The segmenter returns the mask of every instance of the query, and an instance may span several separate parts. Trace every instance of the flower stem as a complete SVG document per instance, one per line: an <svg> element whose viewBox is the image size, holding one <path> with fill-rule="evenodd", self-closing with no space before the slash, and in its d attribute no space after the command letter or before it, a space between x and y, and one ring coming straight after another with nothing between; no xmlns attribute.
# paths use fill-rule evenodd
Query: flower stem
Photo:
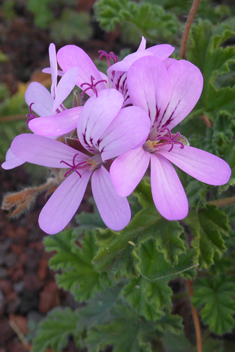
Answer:
<svg viewBox="0 0 235 352"><path fill-rule="evenodd" d="M212 201L208 201L207 204L219 206L224 206L228 205L233 204L235 203L235 196L231 197L225 198L224 199L220 199Z"/></svg>
<svg viewBox="0 0 235 352"><path fill-rule="evenodd" d="M180 54L183 59L185 58L185 54L187 42L188 37L191 26L195 15L197 10L200 3L200 0L194 0L191 8L190 11L186 24L182 39L181 46L181 52Z"/></svg>
<svg viewBox="0 0 235 352"><path fill-rule="evenodd" d="M202 341L201 329L200 324L198 313L194 306L191 303L191 307L194 324L196 334L197 346L197 352L203 352ZM190 298L190 302L193 294L193 284L192 280L188 280L188 290Z"/></svg>

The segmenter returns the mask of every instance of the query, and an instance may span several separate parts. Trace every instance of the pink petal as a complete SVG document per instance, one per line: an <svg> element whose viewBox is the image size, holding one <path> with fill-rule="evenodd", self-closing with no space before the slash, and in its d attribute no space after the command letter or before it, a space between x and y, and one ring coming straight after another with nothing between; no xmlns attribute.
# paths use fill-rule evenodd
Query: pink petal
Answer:
<svg viewBox="0 0 235 352"><path fill-rule="evenodd" d="M58 50L57 56L58 62L63 71L67 71L73 67L78 67L79 71L77 81L77 85L83 90L87 88L87 86L80 87L82 83L91 83L91 76L93 76L95 80L95 83L103 79L100 73L88 55L80 48L74 45L67 45ZM102 82L96 85L97 91L107 88L106 83ZM91 96L95 94L91 89L87 91L87 94Z"/></svg>
<svg viewBox="0 0 235 352"><path fill-rule="evenodd" d="M47 74L51 74L52 71L50 67L46 68L45 67L42 71L42 72ZM60 70L57 70L57 75L59 76L63 76L64 74L64 72Z"/></svg>
<svg viewBox="0 0 235 352"><path fill-rule="evenodd" d="M141 50L128 55L121 61L114 64L109 68L107 72L108 72L109 75L112 71L119 71L124 72L128 71L128 70L135 61L143 57L150 56L154 56L154 54L149 51L145 50Z"/></svg>
<svg viewBox="0 0 235 352"><path fill-rule="evenodd" d="M98 93L98 97L94 96L89 99L84 105L79 118L77 131L79 140L83 145L86 148L90 146L92 147L96 145L97 141L114 119L120 110L122 106L123 102L123 97L119 92L114 89L106 89L108 90L103 90Z"/></svg>
<svg viewBox="0 0 235 352"><path fill-rule="evenodd" d="M142 109L134 106L130 107L127 107L121 110L104 133L100 138L99 149L101 152L102 160L104 161L115 157L140 146L145 142L149 134L150 130L150 122L149 117L146 112Z"/></svg>
<svg viewBox="0 0 235 352"><path fill-rule="evenodd" d="M87 170L81 170L81 178L74 172L63 181L62 183L56 190L49 199L43 208L39 216L39 225L43 231L49 234L54 234L62 231L72 218L76 212L83 198L91 173Z"/></svg>
<svg viewBox="0 0 235 352"><path fill-rule="evenodd" d="M212 185L222 185L228 182L231 175L231 170L229 166L225 161L218 157L205 151L193 147L185 146L182 150L179 145L175 145L171 152L160 150L158 152L173 163L178 167L187 173L191 176L205 183Z"/></svg>
<svg viewBox="0 0 235 352"><path fill-rule="evenodd" d="M53 137L63 135L77 128L78 119L83 107L79 105L79 107L72 108L59 113L58 114L49 116L32 119L28 124L29 129L36 134L44 136Z"/></svg>
<svg viewBox="0 0 235 352"><path fill-rule="evenodd" d="M167 70L163 62L154 56L150 56L148 57L142 58L137 61L132 65L127 74L127 83L130 96L133 105L138 106L142 108L148 113L151 118L152 125L158 122L160 115L162 115L167 105L169 97L169 88L168 83L169 79Z"/></svg>
<svg viewBox="0 0 235 352"><path fill-rule="evenodd" d="M180 220L186 217L188 213L188 203L186 195L182 185L176 172L174 168L167 159L158 154L157 155L151 154L151 186L153 199L156 207L160 214L168 220Z"/></svg>
<svg viewBox="0 0 235 352"><path fill-rule="evenodd" d="M37 135L29 134L23 134L16 137L13 141L11 145L11 149L14 154L19 158L30 163L44 166L48 167L63 168L68 168L65 163L61 163L61 161L65 161L72 165L74 155L78 154L76 157L76 164L87 160L88 156L83 154L72 148L58 141L45 137Z"/></svg>
<svg viewBox="0 0 235 352"><path fill-rule="evenodd" d="M40 116L45 116L52 115L53 113L53 105L54 101L50 93L44 86L37 82L34 82L30 83L25 93L25 98L26 102L29 107L31 103L33 103L32 108L32 110L38 114Z"/></svg>
<svg viewBox="0 0 235 352"><path fill-rule="evenodd" d="M51 87L51 94L54 99L56 95L57 75L57 64L56 53L56 49L55 44L51 43L49 47L49 56L51 71L52 84Z"/></svg>
<svg viewBox="0 0 235 352"><path fill-rule="evenodd" d="M92 190L95 201L101 217L106 225L111 229L115 231L119 231L123 229L129 222L131 218L131 213L129 204L126 198L118 196L115 191L108 172L102 165L101 168L94 171L91 181Z"/></svg>
<svg viewBox="0 0 235 352"><path fill-rule="evenodd" d="M6 154L6 161L0 166L4 169L7 170L12 169L23 164L26 162L16 157L13 153L10 148L9 148Z"/></svg>
<svg viewBox="0 0 235 352"><path fill-rule="evenodd" d="M137 50L137 52L140 51L142 51L146 49L146 39L142 36L141 42Z"/></svg>
<svg viewBox="0 0 235 352"><path fill-rule="evenodd" d="M170 130L178 124L189 114L196 104L201 94L203 86L203 77L199 69L194 65L188 61L184 60L179 60L181 61L176 61L168 68L170 89L169 94L169 104L166 111L164 113L161 118L161 126L169 128Z"/></svg>
<svg viewBox="0 0 235 352"><path fill-rule="evenodd" d="M118 195L123 196L127 196L131 194L143 177L146 171L149 164L150 157L150 153L146 152L142 147L137 149L133 150L121 155L116 159L115 159L110 168L110 174L112 182L116 191Z"/></svg>
<svg viewBox="0 0 235 352"><path fill-rule="evenodd" d="M161 60L165 60L166 59L172 54L175 49L174 47L168 44L159 44L161 45L156 45L151 47L145 50L152 52L150 53L152 53L158 58Z"/></svg>
<svg viewBox="0 0 235 352"><path fill-rule="evenodd" d="M62 77L59 82L58 87L57 85L56 95L53 107L53 112L55 112L55 111L59 106L67 97L71 92L75 85L77 80L78 72L79 71L77 67L72 67L74 68L69 69Z"/></svg>
<svg viewBox="0 0 235 352"><path fill-rule="evenodd" d="M127 74L126 72L112 71L108 71L108 73L109 87L117 90L123 95L124 101L123 106L125 106L132 103L131 102L129 95L127 84Z"/></svg>

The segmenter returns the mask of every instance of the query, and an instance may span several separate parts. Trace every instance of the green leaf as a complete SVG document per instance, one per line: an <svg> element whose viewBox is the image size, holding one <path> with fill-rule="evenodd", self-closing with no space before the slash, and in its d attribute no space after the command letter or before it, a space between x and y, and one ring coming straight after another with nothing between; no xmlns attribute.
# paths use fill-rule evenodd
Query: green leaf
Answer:
<svg viewBox="0 0 235 352"><path fill-rule="evenodd" d="M191 210L188 216L184 221L187 225L189 225L192 233L195 237L192 242L192 246L196 249L198 254L201 267L208 267L213 264L213 258L216 251L220 256L225 249L226 249L222 235L228 235L229 231L228 218L225 213L219 211L216 207L208 204L206 208L199 211Z"/></svg>
<svg viewBox="0 0 235 352"><path fill-rule="evenodd" d="M159 37L167 39L171 38L178 32L179 24L175 15L165 11L162 6L154 4L140 3L135 3L134 1L126 0L98 0L94 6L96 17L102 28L108 31L114 30L116 24L119 24L124 27L126 23L134 25L137 31L133 38L137 38L139 33L139 41L142 34L150 41L155 41ZM132 28L132 37L134 28Z"/></svg>
<svg viewBox="0 0 235 352"><path fill-rule="evenodd" d="M228 281L228 278L219 278L211 277L213 278L199 279L197 280L194 286L194 294L192 300L193 305L197 308L204 306L201 311L201 317L205 324L208 324L212 332L220 335L232 330L235 322L233 316L235 313L235 303L234 299L235 293L235 283Z"/></svg>
<svg viewBox="0 0 235 352"><path fill-rule="evenodd" d="M74 40L79 40L86 41L91 37L92 33L92 28L90 24L90 16L88 12L78 12L67 8L63 10L61 18L59 20L55 20L50 24L51 34L52 39L57 43Z"/></svg>
<svg viewBox="0 0 235 352"><path fill-rule="evenodd" d="M124 287L122 293L125 298L131 305L134 310L139 314L144 316L148 320L156 321L162 317L166 308L171 309L171 297L172 291L168 285L168 281L164 280L152 282L150 282L143 278L135 278L130 280L129 284Z"/></svg>
<svg viewBox="0 0 235 352"><path fill-rule="evenodd" d="M188 48L187 59L199 67L203 74L204 78L204 88L199 102L196 107L196 111L202 109L205 115L215 118L218 110L234 111L235 105L234 95L235 93L235 87L229 87L226 83L226 87L217 86L215 85L217 76L230 72L230 64L235 62L235 47L229 46L222 48L221 45L228 39L235 36L235 31L227 25L222 24L215 29L212 26L209 21L199 21L198 24L192 27L191 36L191 43Z"/></svg>
<svg viewBox="0 0 235 352"><path fill-rule="evenodd" d="M176 222L170 222L162 218L153 204L150 185L143 180L138 186L134 193L138 198L139 202L143 207L143 209L135 215L130 223L125 229L118 233L108 230L99 230L97 233L97 243L100 247L98 252L94 259L95 266L98 271L109 271L109 275L112 276L119 274L129 276L137 275L136 274L135 264L133 260L134 250L142 242L149 238L154 238L159 252L163 253L164 259L172 265L176 265L178 261L178 256L185 251L184 242L180 237L183 232L182 227Z"/></svg>
<svg viewBox="0 0 235 352"><path fill-rule="evenodd" d="M94 298L87 301L87 305L79 310L81 318L80 323L86 327L90 328L97 325L100 326L107 322L110 318L110 311L116 303L116 302L123 287L124 282L119 282L112 287L107 287L102 291L97 293Z"/></svg>
<svg viewBox="0 0 235 352"><path fill-rule="evenodd" d="M56 308L48 315L46 319L39 323L37 333L35 338L33 342L33 350L39 352L45 352L48 347L51 347L55 351L61 351L66 345L68 336L72 334L76 335L77 331L77 327L78 315L69 308L64 309Z"/></svg>
<svg viewBox="0 0 235 352"><path fill-rule="evenodd" d="M174 334L170 332L167 332L165 337L163 339L163 345L165 349L166 352L196 352L196 349L183 334L177 335Z"/></svg>
<svg viewBox="0 0 235 352"><path fill-rule="evenodd" d="M65 230L53 236L46 237L44 241L47 251L56 251L57 253L50 260L50 267L54 270L62 269L62 273L56 275L56 279L59 286L72 292L77 300L83 300L94 296L97 290L102 290L104 282L107 282L106 274L100 274L96 272L92 263L92 260L97 250L94 234L93 232L87 232L82 241L82 249L76 244L77 236L76 231L72 230Z"/></svg>
<svg viewBox="0 0 235 352"><path fill-rule="evenodd" d="M178 333L182 328L181 318L177 316L167 315L165 316L157 322L146 321L131 310L124 304L122 305L118 305L112 310L110 322L95 329L91 329L89 332L87 342L88 342L89 352L98 352L100 348L109 345L114 345L113 352L151 352L152 350L150 344L151 339L162 336L165 331L169 330Z"/></svg>
<svg viewBox="0 0 235 352"><path fill-rule="evenodd" d="M197 262L195 265L196 250L192 249L187 250L187 252L180 255L178 265L172 267L172 265L164 260L163 254L158 251L155 243L153 239L151 239L141 244L140 248L135 251L136 258L139 262L136 266L139 272L142 276L148 280L153 281L163 279L167 277L170 279L174 278L175 275L186 275L186 277L191 277L195 275L195 269Z"/></svg>

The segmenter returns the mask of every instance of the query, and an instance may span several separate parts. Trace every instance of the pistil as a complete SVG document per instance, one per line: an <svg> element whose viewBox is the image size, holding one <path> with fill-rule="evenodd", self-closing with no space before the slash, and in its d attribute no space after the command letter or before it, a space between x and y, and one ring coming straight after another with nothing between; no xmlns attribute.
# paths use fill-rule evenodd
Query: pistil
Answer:
<svg viewBox="0 0 235 352"><path fill-rule="evenodd" d="M103 83L107 83L107 81L105 80L100 80L94 84L95 77L91 76L91 83L82 83L81 86L82 87L85 85L89 86L82 92L81 97L84 98L85 92L89 90L90 89L94 90L92 91L96 94L96 98L98 96L98 92L96 86L100 83L105 82Z"/></svg>
<svg viewBox="0 0 235 352"><path fill-rule="evenodd" d="M99 50L98 53L100 53L99 59L101 59L104 55L107 59L108 67L112 66L111 65L111 59L113 59L113 62L116 63L118 62L118 57L112 52L107 53L107 52L103 50Z"/></svg>

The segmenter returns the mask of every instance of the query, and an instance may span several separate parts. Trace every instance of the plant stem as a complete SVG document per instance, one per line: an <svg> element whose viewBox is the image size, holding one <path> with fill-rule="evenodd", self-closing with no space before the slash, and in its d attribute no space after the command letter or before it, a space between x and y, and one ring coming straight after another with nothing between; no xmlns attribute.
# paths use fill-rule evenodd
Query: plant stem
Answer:
<svg viewBox="0 0 235 352"><path fill-rule="evenodd" d="M25 120L26 122L27 117L26 119L26 115L8 115L10 116L5 116L0 118L0 122L6 122L20 120Z"/></svg>
<svg viewBox="0 0 235 352"><path fill-rule="evenodd" d="M207 204L219 206L224 206L228 205L233 204L235 203L235 196L231 197L225 198L224 199L220 199L212 201L208 201Z"/></svg>
<svg viewBox="0 0 235 352"><path fill-rule="evenodd" d="M185 28L182 39L181 46L181 58L185 59L185 54L187 42L188 37L191 26L195 15L197 10L200 3L200 0L194 0L186 23Z"/></svg>
<svg viewBox="0 0 235 352"><path fill-rule="evenodd" d="M191 303L191 307L194 324L196 334L197 346L197 352L203 352L202 341L201 329L200 324L198 313L194 306ZM191 298L193 294L193 284L192 280L188 280L188 290L190 298L190 304L191 302Z"/></svg>

